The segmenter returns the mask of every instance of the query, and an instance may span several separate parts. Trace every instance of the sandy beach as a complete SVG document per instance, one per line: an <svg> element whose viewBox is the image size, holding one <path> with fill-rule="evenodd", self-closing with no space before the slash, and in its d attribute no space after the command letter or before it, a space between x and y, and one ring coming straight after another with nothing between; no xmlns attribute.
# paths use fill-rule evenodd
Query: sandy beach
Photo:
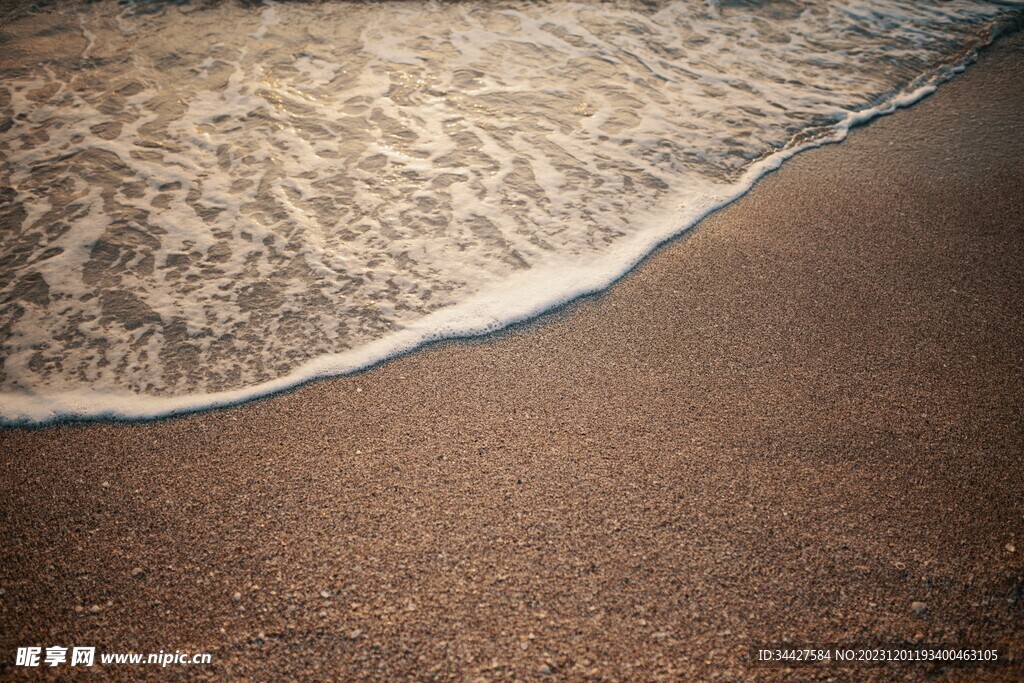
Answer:
<svg viewBox="0 0 1024 683"><path fill-rule="evenodd" d="M1024 37L1018 33L983 53L980 62L917 105L854 130L847 141L801 154L761 181L751 193L660 250L610 290L491 337L435 345L357 375L324 381L240 407L151 423L70 425L0 431L0 676L24 676L13 662L17 646L93 646L104 652L211 652L210 666L106 666L105 676L274 680L919 680L1021 680L1024 676L1024 184ZM782 666L755 664L750 648L769 643L802 645L920 643L999 649L1004 661L995 666Z"/></svg>

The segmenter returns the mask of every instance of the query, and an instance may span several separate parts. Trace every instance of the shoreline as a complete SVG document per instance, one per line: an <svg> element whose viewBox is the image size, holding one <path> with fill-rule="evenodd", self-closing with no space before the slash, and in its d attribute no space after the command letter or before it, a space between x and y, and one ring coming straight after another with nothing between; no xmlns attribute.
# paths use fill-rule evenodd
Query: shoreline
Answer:
<svg viewBox="0 0 1024 683"><path fill-rule="evenodd" d="M318 381L237 407L144 423L97 423L0 430L3 486L0 521L8 536L0 553L0 672L9 673L16 646L84 645L112 652L175 650L213 653L212 666L160 670L170 676L500 680L583 679L784 679L785 669L752 665L746 655L754 644L917 642L1010 648L1015 661L981 669L951 668L945 677L1015 680L1024 669L1024 503L1019 482L1024 456L1024 257L1020 221L1024 211L1024 33L1002 37L966 71L917 104L853 130L845 142L803 152L685 235L658 249L611 288L494 335L438 343L354 375ZM900 678L920 670L806 668L794 675Z"/></svg>
<svg viewBox="0 0 1024 683"><path fill-rule="evenodd" d="M277 396L314 382L357 375L430 346L488 336L518 325L528 324L552 312L598 294L628 277L657 251L695 229L710 216L744 197L768 174L778 171L788 160L810 150L844 142L852 129L911 106L930 96L971 66L978 56L1015 32L1021 18L1006 17L991 24L984 41L967 49L955 61L919 77L878 105L846 114L845 119L835 122L825 137L813 137L758 158L732 184L718 194L700 195L698 204L676 207L668 224L683 227L642 230L621 241L616 249L589 263L549 263L469 295L465 300L429 315L384 336L348 350L312 357L282 376L256 384L216 392L161 396L81 390L0 395L0 428L31 428L100 422L143 423L235 407ZM501 311L502 318L495 318L493 311Z"/></svg>

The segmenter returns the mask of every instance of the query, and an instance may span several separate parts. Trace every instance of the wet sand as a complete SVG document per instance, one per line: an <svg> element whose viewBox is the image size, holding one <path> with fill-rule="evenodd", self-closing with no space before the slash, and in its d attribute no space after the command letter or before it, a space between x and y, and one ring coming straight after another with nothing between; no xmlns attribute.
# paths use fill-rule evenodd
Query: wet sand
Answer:
<svg viewBox="0 0 1024 683"><path fill-rule="evenodd" d="M1024 142L1024 35L1002 40L970 70L918 105L854 131L846 143L800 154L740 200L663 249L610 291L487 339L441 344L355 376L322 382L242 407L148 424L95 424L0 432L0 648L0 676L25 674L12 666L16 646L96 646L100 652L210 651L212 666L107 667L110 676L288 679L584 680L919 679L926 668L783 668L751 664L752 644L923 642L1001 649L1017 663L930 671L940 679L1018 680L1024 676Z"/></svg>

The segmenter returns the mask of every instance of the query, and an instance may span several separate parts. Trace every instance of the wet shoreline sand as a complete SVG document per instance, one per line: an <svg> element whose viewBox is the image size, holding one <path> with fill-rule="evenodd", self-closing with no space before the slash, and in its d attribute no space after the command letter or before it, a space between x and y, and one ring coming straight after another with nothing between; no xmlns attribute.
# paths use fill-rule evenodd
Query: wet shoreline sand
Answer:
<svg viewBox="0 0 1024 683"><path fill-rule="evenodd" d="M747 653L753 644L913 642L1016 648L1017 664L947 670L947 678L1020 679L1024 634L1024 498L1021 494L1024 319L1024 190L1024 41L1020 34L999 41L975 66L923 102L854 131L845 143L800 154L747 195L660 251L609 291L489 338L440 344L351 377L319 382L241 407L133 426L100 424L0 431L2 549L0 553L0 672L12 674L16 646L96 646L100 652L210 651L212 667L119 667L110 675L338 679L530 680L550 674L571 680L782 679L782 668L752 666ZM800 669L796 678L865 677L884 680L918 676L922 669Z"/></svg>

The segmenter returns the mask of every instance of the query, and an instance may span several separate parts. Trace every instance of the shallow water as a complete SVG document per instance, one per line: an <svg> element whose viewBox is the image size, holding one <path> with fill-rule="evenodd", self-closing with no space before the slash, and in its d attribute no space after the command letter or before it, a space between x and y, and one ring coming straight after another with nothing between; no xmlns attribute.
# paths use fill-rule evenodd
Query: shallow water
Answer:
<svg viewBox="0 0 1024 683"><path fill-rule="evenodd" d="M22 17L0 28L0 417L10 420L105 413L147 415L243 398L316 375L348 371L437 337L488 331L609 283L660 242L741 192L788 151L842 136L850 124L944 77L1016 9L990 2L622 2L419 2L235 5L95 2Z"/></svg>

